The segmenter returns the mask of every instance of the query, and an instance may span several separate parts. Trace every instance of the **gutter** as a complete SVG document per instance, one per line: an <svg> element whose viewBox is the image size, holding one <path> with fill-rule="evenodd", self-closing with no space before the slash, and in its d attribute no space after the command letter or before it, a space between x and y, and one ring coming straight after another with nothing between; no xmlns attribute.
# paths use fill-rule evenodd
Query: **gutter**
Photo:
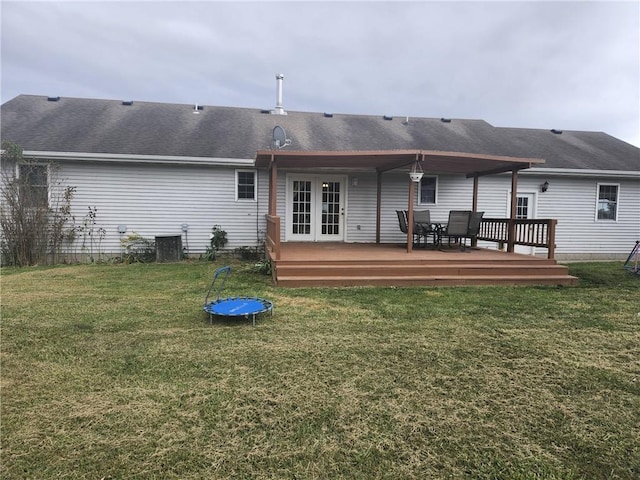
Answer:
<svg viewBox="0 0 640 480"><path fill-rule="evenodd" d="M583 177L602 177L629 178L640 177L640 171L609 170L587 169L571 169L555 168L533 167L532 168L519 171L519 175L549 175L560 176Z"/></svg>
<svg viewBox="0 0 640 480"><path fill-rule="evenodd" d="M47 151L28 151L24 150L22 155L27 158L40 159L74 161L86 161L120 163L155 164L188 165L230 167L254 167L254 159L237 159L213 157L196 157L174 156L145 155L123 154L61 152Z"/></svg>

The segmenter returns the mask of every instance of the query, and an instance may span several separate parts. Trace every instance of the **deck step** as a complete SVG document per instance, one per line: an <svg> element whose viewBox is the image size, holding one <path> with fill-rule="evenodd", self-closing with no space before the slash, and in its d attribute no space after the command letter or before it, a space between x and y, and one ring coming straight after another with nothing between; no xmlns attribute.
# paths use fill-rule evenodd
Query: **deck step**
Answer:
<svg viewBox="0 0 640 480"><path fill-rule="evenodd" d="M471 257L467 259L463 258L437 260L429 259L410 258L402 260L400 259L395 259L391 262L385 259L372 259L365 262L359 260L278 260L278 266L298 266L306 268L317 265L330 266L365 265L369 266L386 265L392 264L399 266L410 265L408 266L423 265L431 266L440 265L465 264L478 265L496 265L496 259L480 259L476 257ZM502 265L557 265L556 260L533 257L527 258L509 258L501 259L499 263Z"/></svg>
<svg viewBox="0 0 640 480"><path fill-rule="evenodd" d="M399 265L392 263L369 264L355 263L342 263L333 265L326 264L304 265L277 264L278 279L284 276L290 277L297 276L333 276L356 277L371 277L384 276L391 277L451 275L469 276L478 275L496 276L561 275L567 275L568 267L552 264L503 264L487 263L483 264L457 263Z"/></svg>
<svg viewBox="0 0 640 480"><path fill-rule="evenodd" d="M281 253L281 258L273 261L275 285L286 287L343 286L452 286L477 285L577 285L577 278L570 276L568 267L557 263L554 259L478 248L470 249L464 252L457 249L430 250L422 249L409 252L397 245L341 244L285 244Z"/></svg>
<svg viewBox="0 0 640 480"><path fill-rule="evenodd" d="M323 286L330 287L353 286L442 286L491 285L561 285L568 286L577 284L578 278L568 275L477 275L449 275L427 276L423 275L381 276L362 276L346 277L341 275L335 276L314 276L310 275L304 276L285 276L278 276L277 282L278 286L289 287L314 287Z"/></svg>

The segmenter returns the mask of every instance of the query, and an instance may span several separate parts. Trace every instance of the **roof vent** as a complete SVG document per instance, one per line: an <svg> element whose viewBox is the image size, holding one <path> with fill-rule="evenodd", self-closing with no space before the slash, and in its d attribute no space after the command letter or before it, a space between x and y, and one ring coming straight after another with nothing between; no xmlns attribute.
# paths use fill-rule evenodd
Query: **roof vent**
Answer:
<svg viewBox="0 0 640 480"><path fill-rule="evenodd" d="M325 112L324 115L324 117L329 118L333 118L333 113L329 113Z"/></svg>
<svg viewBox="0 0 640 480"><path fill-rule="evenodd" d="M51 102L56 102L60 100L60 97L58 96L54 97L48 97L47 100Z"/></svg>
<svg viewBox="0 0 640 480"><path fill-rule="evenodd" d="M259 112L262 114L270 114L271 112L272 111L267 109L263 109Z"/></svg>
<svg viewBox="0 0 640 480"><path fill-rule="evenodd" d="M287 112L284 110L282 102L282 86L284 75L282 74L276 74L277 86L277 100L275 109L270 111L270 113L278 115L287 115Z"/></svg>
<svg viewBox="0 0 640 480"><path fill-rule="evenodd" d="M440 122L447 123L451 123L451 119L449 118L442 117L440 120L442 121Z"/></svg>
<svg viewBox="0 0 640 480"><path fill-rule="evenodd" d="M201 105L195 104L193 109L193 113L195 114L199 114L203 109L204 107Z"/></svg>
<svg viewBox="0 0 640 480"><path fill-rule="evenodd" d="M122 105L126 106L130 106L133 105L133 101L132 100L130 101L122 101Z"/></svg>
<svg viewBox="0 0 640 480"><path fill-rule="evenodd" d="M563 131L561 130L553 129L549 130L554 134L558 135L563 133Z"/></svg>
<svg viewBox="0 0 640 480"><path fill-rule="evenodd" d="M393 116L384 115L383 118L385 120L393 120Z"/></svg>

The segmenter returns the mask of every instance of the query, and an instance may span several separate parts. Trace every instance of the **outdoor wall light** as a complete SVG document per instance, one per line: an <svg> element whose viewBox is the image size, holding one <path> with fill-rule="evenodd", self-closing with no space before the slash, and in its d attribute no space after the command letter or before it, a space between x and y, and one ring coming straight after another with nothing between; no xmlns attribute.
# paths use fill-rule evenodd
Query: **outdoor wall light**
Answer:
<svg viewBox="0 0 640 480"><path fill-rule="evenodd" d="M411 172L410 170L409 175L411 179L411 181L416 183L420 182L424 174L420 165L418 161L416 161L412 167Z"/></svg>
<svg viewBox="0 0 640 480"><path fill-rule="evenodd" d="M541 185L541 192L543 192L543 193L547 191L549 187L549 183L550 182L546 181Z"/></svg>

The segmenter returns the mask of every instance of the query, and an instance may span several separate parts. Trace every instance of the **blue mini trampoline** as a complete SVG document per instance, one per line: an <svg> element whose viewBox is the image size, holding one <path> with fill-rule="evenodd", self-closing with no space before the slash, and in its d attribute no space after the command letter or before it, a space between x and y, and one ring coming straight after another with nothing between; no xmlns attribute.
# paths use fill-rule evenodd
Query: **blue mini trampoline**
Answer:
<svg viewBox="0 0 640 480"><path fill-rule="evenodd" d="M256 317L261 314L268 313L272 314L273 310L273 303L268 300L256 297L232 297L220 298L220 294L231 271L230 265L217 270L206 296L203 310L208 313L210 322L213 323L214 316L225 317L238 317L251 318L254 326L255 326ZM212 291L216 292L216 300L208 301ZM219 279L219 285L215 291L215 286Z"/></svg>

